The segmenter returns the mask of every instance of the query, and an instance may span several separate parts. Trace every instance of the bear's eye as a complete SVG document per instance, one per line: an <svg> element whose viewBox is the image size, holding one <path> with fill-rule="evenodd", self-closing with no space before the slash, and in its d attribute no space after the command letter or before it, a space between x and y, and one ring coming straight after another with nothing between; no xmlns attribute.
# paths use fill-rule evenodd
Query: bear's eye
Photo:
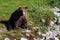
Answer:
<svg viewBox="0 0 60 40"><path fill-rule="evenodd" d="M28 7L25 7L25 9L28 9Z"/></svg>
<svg viewBox="0 0 60 40"><path fill-rule="evenodd" d="M22 7L19 7L20 10Z"/></svg>

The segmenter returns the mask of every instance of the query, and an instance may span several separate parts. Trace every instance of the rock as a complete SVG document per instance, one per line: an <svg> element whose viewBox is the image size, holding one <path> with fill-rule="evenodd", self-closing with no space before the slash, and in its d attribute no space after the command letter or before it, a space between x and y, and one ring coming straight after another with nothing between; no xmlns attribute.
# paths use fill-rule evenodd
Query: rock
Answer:
<svg viewBox="0 0 60 40"><path fill-rule="evenodd" d="M38 29L40 27L36 26L38 27L33 27L33 29Z"/></svg>
<svg viewBox="0 0 60 40"><path fill-rule="evenodd" d="M50 21L50 26L53 26L54 24L54 22L52 21Z"/></svg>
<svg viewBox="0 0 60 40"><path fill-rule="evenodd" d="M46 38L47 40L52 37L53 37L53 35L52 31L50 31L46 33Z"/></svg>
<svg viewBox="0 0 60 40"><path fill-rule="evenodd" d="M20 40L29 40L27 38L23 37L21 37Z"/></svg>
<svg viewBox="0 0 60 40"><path fill-rule="evenodd" d="M56 16L60 16L60 13L57 12L60 11L60 9L56 7L54 8L52 8L52 10Z"/></svg>
<svg viewBox="0 0 60 40"><path fill-rule="evenodd" d="M41 35L45 37L46 35L47 34L43 34Z"/></svg>
<svg viewBox="0 0 60 40"><path fill-rule="evenodd" d="M29 37L31 35L29 33L25 33L27 34L25 35Z"/></svg>
<svg viewBox="0 0 60 40"><path fill-rule="evenodd" d="M49 39L51 40L60 40L56 37L52 37L52 38Z"/></svg>
<svg viewBox="0 0 60 40"><path fill-rule="evenodd" d="M26 30L24 31L30 33L32 31L30 30Z"/></svg>
<svg viewBox="0 0 60 40"><path fill-rule="evenodd" d="M45 23L45 19L42 19L42 22Z"/></svg>
<svg viewBox="0 0 60 40"><path fill-rule="evenodd" d="M54 36L55 40L59 40L56 36L55 38Z"/></svg>
<svg viewBox="0 0 60 40"><path fill-rule="evenodd" d="M37 32L38 35L41 35L41 32Z"/></svg>
<svg viewBox="0 0 60 40"><path fill-rule="evenodd" d="M60 23L60 18L57 19L59 20L58 23Z"/></svg>
<svg viewBox="0 0 60 40"><path fill-rule="evenodd" d="M10 40L7 36L4 40Z"/></svg>

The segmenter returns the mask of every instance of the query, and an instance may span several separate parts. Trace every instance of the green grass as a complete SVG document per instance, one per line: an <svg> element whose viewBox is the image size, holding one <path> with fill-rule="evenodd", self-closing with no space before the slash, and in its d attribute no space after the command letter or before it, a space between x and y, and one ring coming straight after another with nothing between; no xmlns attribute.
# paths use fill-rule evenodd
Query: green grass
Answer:
<svg viewBox="0 0 60 40"><path fill-rule="evenodd" d="M55 2L52 4L51 5L51 0L0 0L0 21L3 20L9 20L9 19L11 15L15 10L21 6L27 6L28 8L27 16L28 15L29 16L29 20L27 21L32 21L33 22L38 26L44 26L44 24L40 22L39 22L41 18L46 18L50 15L53 19L55 16L49 9L50 8L51 9L53 7L58 7L60 8L60 6L59 6L60 4L59 4L60 0L57 1L57 0L54 1L54 0L53 1ZM8 34L10 32L2 32L4 33L0 33L3 34ZM0 27L6 27L2 24L0 24ZM44 28L43 28L40 30L44 31ZM16 32L15 31L15 33L16 33Z"/></svg>
<svg viewBox="0 0 60 40"><path fill-rule="evenodd" d="M49 4L50 1L48 0L9 0L11 1L7 0L0 0L0 20L7 20L11 17L10 16L18 7L23 6L27 6L29 11L28 12L28 17L29 15L31 19L32 17L31 16L34 12L34 14L36 17L34 18L38 17L38 15L42 14L48 11L45 10L48 10ZM35 12L32 11L36 10L35 11ZM36 16L35 14L36 12Z"/></svg>

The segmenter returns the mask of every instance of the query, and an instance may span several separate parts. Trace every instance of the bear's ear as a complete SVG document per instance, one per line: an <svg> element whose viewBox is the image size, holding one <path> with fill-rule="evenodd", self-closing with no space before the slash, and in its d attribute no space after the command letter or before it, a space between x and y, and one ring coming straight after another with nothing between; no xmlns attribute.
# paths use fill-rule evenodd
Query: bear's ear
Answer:
<svg viewBox="0 0 60 40"><path fill-rule="evenodd" d="M23 8L21 7L17 8L19 9Z"/></svg>
<svg viewBox="0 0 60 40"><path fill-rule="evenodd" d="M22 7L20 7L16 10L20 11Z"/></svg>
<svg viewBox="0 0 60 40"><path fill-rule="evenodd" d="M25 9L28 9L28 7L25 7Z"/></svg>

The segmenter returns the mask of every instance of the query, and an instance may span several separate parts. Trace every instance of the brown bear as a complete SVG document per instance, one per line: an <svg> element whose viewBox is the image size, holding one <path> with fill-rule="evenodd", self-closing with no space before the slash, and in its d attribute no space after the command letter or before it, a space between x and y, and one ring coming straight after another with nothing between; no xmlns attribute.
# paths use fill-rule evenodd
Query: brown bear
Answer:
<svg viewBox="0 0 60 40"><path fill-rule="evenodd" d="M18 28L20 26L22 28L28 28L26 27L27 23L26 17L27 7L20 7L15 11L13 12L9 20L7 21L1 21L1 23L4 23L5 22L7 30L9 31L9 30Z"/></svg>
<svg viewBox="0 0 60 40"><path fill-rule="evenodd" d="M18 28L19 25L21 28L26 28L27 21L26 18L27 7L20 7L14 12L13 12L9 20L10 25L11 23L12 29L17 28Z"/></svg>

